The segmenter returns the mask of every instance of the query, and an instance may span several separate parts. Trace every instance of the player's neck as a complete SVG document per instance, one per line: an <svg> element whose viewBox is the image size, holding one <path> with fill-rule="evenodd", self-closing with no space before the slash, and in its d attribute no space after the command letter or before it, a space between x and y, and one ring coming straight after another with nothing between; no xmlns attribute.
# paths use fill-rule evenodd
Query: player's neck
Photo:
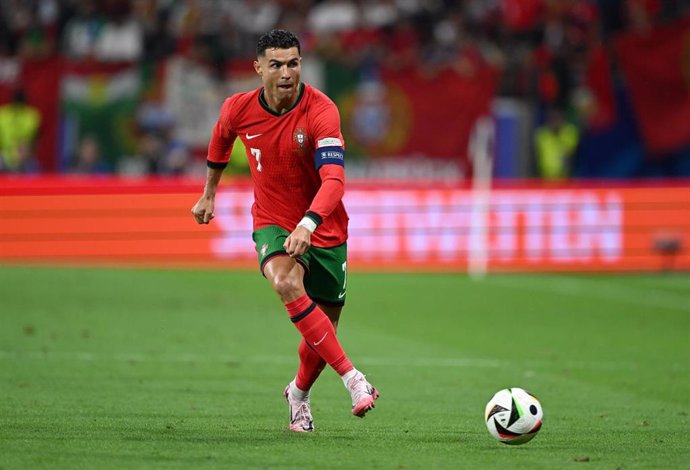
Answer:
<svg viewBox="0 0 690 470"><path fill-rule="evenodd" d="M264 88L262 91L263 98L265 105L269 107L272 111L278 114L282 114L290 110L295 104L298 100L300 96L301 90L302 85L301 84L296 87L297 89L296 93L288 97L286 97L281 100L273 96Z"/></svg>
<svg viewBox="0 0 690 470"><path fill-rule="evenodd" d="M269 108L278 114L282 114L289 110L294 105L297 100L297 95L279 101L268 93L264 93L265 101Z"/></svg>

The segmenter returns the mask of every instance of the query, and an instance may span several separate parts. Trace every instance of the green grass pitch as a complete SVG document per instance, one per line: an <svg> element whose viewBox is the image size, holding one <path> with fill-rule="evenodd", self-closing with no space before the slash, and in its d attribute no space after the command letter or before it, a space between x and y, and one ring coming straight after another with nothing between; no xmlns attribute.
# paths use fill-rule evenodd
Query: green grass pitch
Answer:
<svg viewBox="0 0 690 470"><path fill-rule="evenodd" d="M351 416L349 396L336 375L327 369L311 394L317 432L304 436L287 431L287 407L280 392L296 371L298 334L264 279L256 272L79 269L5 267L0 269L0 469L59 468L80 469L192 468L451 469L574 468L578 469L689 468L688 432L690 405L690 277L686 275L497 275L475 282L463 275L351 273L347 302L339 335L352 360L382 392L376 408L363 420ZM520 386L539 396L545 411L544 427L535 439L522 447L505 446L491 439L482 420L485 404L495 391L508 386Z"/></svg>

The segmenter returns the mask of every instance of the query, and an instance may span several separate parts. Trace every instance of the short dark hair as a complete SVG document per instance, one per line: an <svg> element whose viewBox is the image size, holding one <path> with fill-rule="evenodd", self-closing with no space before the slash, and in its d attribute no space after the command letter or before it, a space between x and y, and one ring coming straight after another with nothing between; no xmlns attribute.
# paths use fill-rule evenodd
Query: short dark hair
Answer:
<svg viewBox="0 0 690 470"><path fill-rule="evenodd" d="M285 49L296 47L301 55L301 49L299 39L292 33L286 30L274 29L262 35L258 40L256 49L257 57L261 57L265 56L265 51L270 48Z"/></svg>

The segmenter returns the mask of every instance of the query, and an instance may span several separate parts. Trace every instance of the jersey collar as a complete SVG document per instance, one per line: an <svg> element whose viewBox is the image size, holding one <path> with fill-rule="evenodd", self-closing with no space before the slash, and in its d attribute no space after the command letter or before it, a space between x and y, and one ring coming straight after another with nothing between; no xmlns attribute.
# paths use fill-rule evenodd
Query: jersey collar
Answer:
<svg viewBox="0 0 690 470"><path fill-rule="evenodd" d="M269 113L275 116L282 116L286 114L296 107L300 102L304 94L305 86L302 81L299 86L300 88L298 97L294 104L284 112L282 114L277 112L270 108L265 100L264 95L264 88L261 89L258 97L260 105Z"/></svg>

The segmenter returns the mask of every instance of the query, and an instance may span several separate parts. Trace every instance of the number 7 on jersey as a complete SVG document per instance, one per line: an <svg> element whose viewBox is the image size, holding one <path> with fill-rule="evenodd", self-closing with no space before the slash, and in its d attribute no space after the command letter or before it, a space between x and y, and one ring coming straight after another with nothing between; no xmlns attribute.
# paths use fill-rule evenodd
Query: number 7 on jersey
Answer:
<svg viewBox="0 0 690 470"><path fill-rule="evenodd" d="M257 171L261 172L262 171L261 158L261 150L256 148L250 148L251 153L255 158L257 162Z"/></svg>

